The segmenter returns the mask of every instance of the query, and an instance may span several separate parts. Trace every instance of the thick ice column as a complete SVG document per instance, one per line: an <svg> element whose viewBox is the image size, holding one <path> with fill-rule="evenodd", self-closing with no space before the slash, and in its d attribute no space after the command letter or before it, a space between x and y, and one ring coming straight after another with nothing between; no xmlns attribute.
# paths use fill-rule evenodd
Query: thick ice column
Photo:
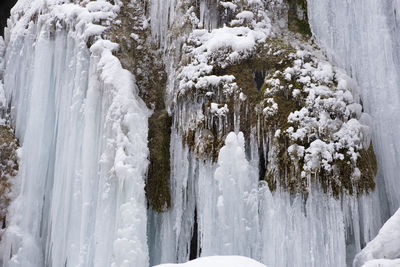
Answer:
<svg viewBox="0 0 400 267"><path fill-rule="evenodd" d="M51 170L49 174L51 182L46 190L50 200L47 206L43 206L43 211L49 212L49 217L44 220L45 229L49 227L46 246L51 246L53 250L46 250L46 262L54 264L65 264L65 259L69 258L70 263L78 263L79 247L79 232L81 216L81 204L82 200L81 189L82 178L81 174L82 162L80 150L82 146L81 136L83 132L83 115L81 111L85 92L87 88L88 56L88 51L71 36L61 31L56 33L54 40L54 64L50 74L55 76L55 83L51 89L54 93L54 104L55 124L47 127L54 130L54 141L51 145L54 152L52 156L53 160L48 166ZM28 156L25 161L33 161ZM20 178L27 179L29 175Z"/></svg>
<svg viewBox="0 0 400 267"><path fill-rule="evenodd" d="M182 144L181 136L174 130L172 130L171 137L171 145L170 149L171 155L171 176L170 181L171 203L171 207L166 213L158 214L153 211L149 210L149 223L148 236L150 245L151 265L162 263L181 262L185 262L189 260L190 254L191 238L194 230L196 197L195 186L197 179L198 164L187 147Z"/></svg>
<svg viewBox="0 0 400 267"><path fill-rule="evenodd" d="M400 189L400 151L400 142L398 142L398 134L400 130L400 70L399 66L400 58L400 42L399 31L400 23L398 15L400 6L399 1L393 0L384 1L366 0L347 1L343 0L308 0L310 24L313 32L319 42L328 53L340 66L345 68L357 81L361 89L361 96L366 112L372 116L373 122L373 136L374 148L378 158L380 170L383 175L390 207L390 212L394 213L400 205L400 197L398 193Z"/></svg>
<svg viewBox="0 0 400 267"><path fill-rule="evenodd" d="M312 266L327 266L331 267L346 266L345 220L340 201L336 200L325 195L320 188L313 188L306 201L302 196L291 196L285 192L277 192L271 193L267 186L263 190L263 196L260 206L262 217L262 235L263 241L262 262L270 266L291 266L295 267Z"/></svg>
<svg viewBox="0 0 400 267"><path fill-rule="evenodd" d="M147 133L148 129L147 120L150 113L145 104L138 96L134 78L127 70L122 69L120 62L111 52L117 46L107 41L98 41L89 52L85 38L73 31L58 30L51 33L45 28L37 29L33 22L29 29L7 47L5 82L6 98L11 109L12 120L22 144L22 155L20 161L20 169L13 192L17 196L10 206L7 227L1 239L3 266L149 266L146 230L146 202L144 190L144 181L148 163Z"/></svg>
<svg viewBox="0 0 400 267"><path fill-rule="evenodd" d="M6 77L5 90L27 90L13 100L12 107L22 106L24 102L29 103L28 108L23 110L25 114L19 113L19 118L26 117L22 119L26 124L26 129L16 133L23 134L23 150L25 150L20 161L19 177L20 181L20 191L19 195L10 208L8 227L3 240L4 252L3 256L6 266L44 266L44 254L43 247L45 243L47 230L42 228L48 220L48 209L43 208L49 205L51 194L47 189L51 188L54 162L55 122L55 104L54 99L55 93L54 88L57 78L53 70L55 44L47 39L45 33L41 33L38 37L34 51L29 48L33 43L24 43L25 49L33 53L21 55L15 51L11 51L11 56L7 57L6 76L14 76L14 78ZM8 66L14 64L19 67L19 72L32 72L28 79L20 81L20 83L28 86L23 88L12 82L20 75L8 73ZM29 58L33 58L32 65L27 65ZM9 262L7 258L13 255Z"/></svg>
<svg viewBox="0 0 400 267"><path fill-rule="evenodd" d="M100 83L101 104L100 135L100 157L98 169L98 188L96 217L91 219L95 221L93 245L95 252L93 261L95 266L148 266L149 261L146 232L146 202L144 190L144 179L148 164L148 153L147 140L149 112L145 104L137 95L137 90L133 76L128 71L123 69L118 59L111 54L116 45L108 41L98 41L91 48L92 55L90 62L95 65Z"/></svg>
<svg viewBox="0 0 400 267"><path fill-rule="evenodd" d="M215 255L239 255L256 257L258 245L258 207L257 190L258 178L257 173L251 166L246 158L244 147L244 137L242 132L237 133L232 132L227 135L225 142L225 146L221 148L218 158L218 163L214 176L203 175L199 177L199 195L198 199L199 217L201 236L200 242L202 247L202 256Z"/></svg>

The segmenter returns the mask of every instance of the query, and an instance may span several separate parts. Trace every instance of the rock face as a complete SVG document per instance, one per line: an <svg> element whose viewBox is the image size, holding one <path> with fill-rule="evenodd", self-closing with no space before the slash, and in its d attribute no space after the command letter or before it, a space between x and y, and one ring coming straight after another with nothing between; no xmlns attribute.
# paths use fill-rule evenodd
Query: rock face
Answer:
<svg viewBox="0 0 400 267"><path fill-rule="evenodd" d="M360 97L361 87L341 69L334 65L311 39L306 1L244 0L221 1L197 0L76 1L64 3L54 0L19 0L11 15L10 30L5 37L4 74L4 103L23 149L15 193L17 197L12 201L1 245L4 266L132 266L145 267L168 262L183 262L202 256L219 255L241 255L253 258L269 266L286 267L322 266L335 267L349 265L355 255L374 235L382 224L383 215L377 214L382 206L378 192L381 185L375 182L377 164L371 140L369 117L364 112Z"/></svg>
<svg viewBox="0 0 400 267"><path fill-rule="evenodd" d="M12 185L14 181L14 177L17 175L18 169L18 158L17 156L18 140L16 140L14 135L11 129L7 126L0 126L0 219L3 229L7 226L6 224L7 210L13 195L12 189Z"/></svg>

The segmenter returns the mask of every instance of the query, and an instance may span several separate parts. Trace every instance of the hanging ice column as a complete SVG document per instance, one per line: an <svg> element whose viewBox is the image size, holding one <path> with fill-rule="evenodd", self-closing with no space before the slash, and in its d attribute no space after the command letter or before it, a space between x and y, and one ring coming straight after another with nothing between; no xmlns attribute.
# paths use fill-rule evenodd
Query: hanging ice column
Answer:
<svg viewBox="0 0 400 267"><path fill-rule="evenodd" d="M395 212L400 204L400 160L400 144L399 140L400 124L400 43L400 21L399 17L400 7L400 2L395 0L382 1L370 0L358 0L354 1L338 0L308 0L309 14L311 27L317 39L340 66L345 68L356 79L360 86L362 100L367 113L372 116L373 124L373 138L375 151L378 157L380 170L384 177L384 181L391 214Z"/></svg>
<svg viewBox="0 0 400 267"><path fill-rule="evenodd" d="M20 172L14 190L16 197L10 207L6 230L2 236L1 247L3 266L39 267L46 266L149 266L146 232L146 203L144 191L144 179L148 163L147 133L149 112L143 101L138 98L134 77L126 70L122 69L120 62L111 52L118 46L108 41L99 40L88 50L87 45L87 36L104 28L89 23L91 15L100 17L109 16L114 7L106 2L90 2L86 9L74 4L46 7L47 14L39 15L36 23L30 22L26 30L23 24L26 18L21 18L11 27L7 43L4 87L13 122L22 145L22 153L20 161ZM61 17L70 19L69 14L74 21L70 25L80 25L76 31L67 31L59 23L55 32L50 22ZM25 8L22 1L19 8ZM26 11L28 18L31 10Z"/></svg>
<svg viewBox="0 0 400 267"><path fill-rule="evenodd" d="M217 255L234 255L236 254L257 257L258 239L258 182L257 169L249 163L246 157L244 146L244 137L242 132L236 133L232 132L227 135L225 142L225 146L221 148L218 158L217 167L213 176L201 175L198 182L198 189L197 206L199 214L199 222L200 240L202 256Z"/></svg>

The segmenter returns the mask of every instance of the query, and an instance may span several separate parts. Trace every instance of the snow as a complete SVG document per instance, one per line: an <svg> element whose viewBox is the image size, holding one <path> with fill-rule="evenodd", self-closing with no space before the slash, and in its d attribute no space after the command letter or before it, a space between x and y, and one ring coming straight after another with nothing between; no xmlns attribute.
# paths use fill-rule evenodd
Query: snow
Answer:
<svg viewBox="0 0 400 267"><path fill-rule="evenodd" d="M222 6L227 9L231 9L232 11L236 11L237 7L237 5L231 2L227 2L221 1L218 3Z"/></svg>
<svg viewBox="0 0 400 267"><path fill-rule="evenodd" d="M263 114L267 120L273 120L279 110L279 106L275 102L274 97L286 89L290 94L292 79L301 84L298 89L293 89L292 94L296 101L303 103L301 108L290 113L286 121L291 124L285 132L293 143L310 143L308 147L300 145L291 145L288 150L289 154L294 161L304 162L302 167L305 175L312 176L322 169L328 173L333 173L333 165L336 160L342 160L346 157L350 158L354 168L352 180L355 181L360 178L360 172L356 166L360 149L369 149L370 131L369 125L362 124L360 119L363 115L362 106L355 101L351 92L357 92L358 88L349 76L344 74L342 70L327 62L323 54L313 51L311 47L304 45L298 47L296 53L290 53L289 58L293 60L293 65L288 67L284 71L280 71L267 75L265 81L267 86L263 103Z"/></svg>
<svg viewBox="0 0 400 267"><path fill-rule="evenodd" d="M256 18L250 10L245 10L236 15L239 20L233 25L210 30L202 29L196 29L189 35L185 49L190 56L194 58L192 62L181 69L178 78L180 81L180 92L183 93L190 89L195 85L197 89L201 88L205 88L209 85L215 85L222 82L228 83L233 83L233 78L226 75L219 77L210 74L214 68L212 65L214 62L222 67L246 57L255 51L257 44L264 42L271 33L271 27L269 19L265 13L258 11L261 15ZM215 59L219 57L223 57L217 60Z"/></svg>
<svg viewBox="0 0 400 267"><path fill-rule="evenodd" d="M380 266L378 263L385 263L381 266L397 266L400 262L400 259L395 260L396 258L400 258L400 226L400 208L384 225L380 230L377 236L373 240L369 242L366 246L355 258L353 266L355 267L368 266ZM391 259L394 261L387 261ZM384 260L378 260L380 259L386 259Z"/></svg>
<svg viewBox="0 0 400 267"><path fill-rule="evenodd" d="M213 256L211 257L205 257L201 258L182 264L165 264L154 266L157 267L245 267L266 267L266 266L251 259L243 257L237 256Z"/></svg>
<svg viewBox="0 0 400 267"><path fill-rule="evenodd" d="M225 104L221 107L220 108L218 103L211 103L211 109L210 107L211 112L215 114L220 117L223 116L225 116L229 111L227 104Z"/></svg>
<svg viewBox="0 0 400 267"><path fill-rule="evenodd" d="M400 260L395 260L382 259L378 260L376 260L368 261L365 265L364 263L363 267L399 267L400 265Z"/></svg>

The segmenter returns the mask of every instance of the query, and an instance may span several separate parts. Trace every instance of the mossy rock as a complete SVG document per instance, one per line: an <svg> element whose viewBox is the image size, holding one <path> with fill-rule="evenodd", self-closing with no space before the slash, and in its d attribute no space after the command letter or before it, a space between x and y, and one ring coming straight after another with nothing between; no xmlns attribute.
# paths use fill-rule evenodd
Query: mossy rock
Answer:
<svg viewBox="0 0 400 267"><path fill-rule="evenodd" d="M11 192L12 178L16 176L19 168L18 162L17 151L19 144L12 131L8 126L0 126L0 222L2 222L3 229L5 227L6 217L6 212L10 202L9 193Z"/></svg>
<svg viewBox="0 0 400 267"><path fill-rule="evenodd" d="M359 195L363 192L367 193L375 189L375 184L374 180L376 176L378 170L378 166L372 143L371 143L368 149L364 149L359 152L360 156L357 162L357 167L361 172L361 178L357 181L356 186L358 190L356 191Z"/></svg>
<svg viewBox="0 0 400 267"><path fill-rule="evenodd" d="M290 31L295 32L300 34L308 39L312 36L312 34L308 19L307 6L307 1L305 0L285 0L287 1L289 6L288 15L288 27Z"/></svg>
<svg viewBox="0 0 400 267"><path fill-rule="evenodd" d="M172 122L171 119L166 111L158 111L153 113L149 120L149 140L148 145L150 153L150 161L146 183L145 188L147 199L153 210L157 212L164 212L171 207L171 201L169 180L170 172L170 142L171 126Z"/></svg>
<svg viewBox="0 0 400 267"><path fill-rule="evenodd" d="M135 77L136 83L139 90L139 95L144 101L149 109L153 110L153 113L149 119L148 145L149 149L149 165L145 188L147 200L150 207L157 212L164 212L170 208L171 204L170 187L169 183L170 169L170 138L172 121L165 108L165 103L164 103L167 78L165 67L159 59L159 52L156 44L152 43L150 29L141 27L141 22L139 18L144 18L146 13L147 3L138 1L133 4L126 0L122 0L123 4L116 21L120 19L121 23L113 25L106 35L114 42L119 44L119 50L115 52L115 56L119 59L123 67L131 72ZM130 36L133 33L139 36L139 40L135 40Z"/></svg>

